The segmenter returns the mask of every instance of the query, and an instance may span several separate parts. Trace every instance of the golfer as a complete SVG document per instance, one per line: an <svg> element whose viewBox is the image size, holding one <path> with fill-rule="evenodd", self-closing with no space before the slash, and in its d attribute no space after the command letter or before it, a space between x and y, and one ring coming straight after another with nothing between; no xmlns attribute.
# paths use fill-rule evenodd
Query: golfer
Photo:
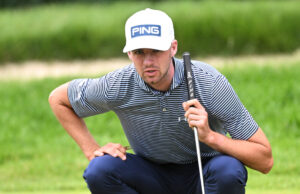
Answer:
<svg viewBox="0 0 300 194"><path fill-rule="evenodd" d="M128 54L131 64L97 79L76 79L57 88L50 94L49 101L52 109L60 123L81 148L86 157L90 162L83 175L91 192L95 194L139 193L146 194L189 194L201 193L201 188L194 135L192 127L197 128L200 143L205 193L238 194L244 193L247 180L247 171L245 166L267 174L272 168L273 162L271 147L264 133L241 102L230 84L224 76L210 65L197 61L192 61L193 78L195 86L195 99L188 101L188 90L184 73L183 61L174 57L177 51L178 43L174 36L173 23L169 16L158 10L146 9L133 14L127 21L125 26L126 42L123 52ZM126 147L116 142L99 145L89 132L83 118L103 113L113 110L119 118L127 138L135 154L126 153Z"/></svg>

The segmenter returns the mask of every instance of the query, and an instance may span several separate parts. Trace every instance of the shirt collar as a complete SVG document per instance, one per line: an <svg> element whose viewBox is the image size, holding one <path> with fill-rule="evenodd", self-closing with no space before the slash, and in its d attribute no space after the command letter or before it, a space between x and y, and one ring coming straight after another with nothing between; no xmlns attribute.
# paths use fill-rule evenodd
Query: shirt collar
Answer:
<svg viewBox="0 0 300 194"><path fill-rule="evenodd" d="M169 93L181 84L184 80L184 68L182 60L180 60L176 58L172 58L174 66L175 66L175 70L171 85L169 91L166 92ZM158 91L152 88L146 84L139 74L135 70L135 81L139 86L142 89L148 92L151 92L155 94L162 93L166 93L164 92Z"/></svg>

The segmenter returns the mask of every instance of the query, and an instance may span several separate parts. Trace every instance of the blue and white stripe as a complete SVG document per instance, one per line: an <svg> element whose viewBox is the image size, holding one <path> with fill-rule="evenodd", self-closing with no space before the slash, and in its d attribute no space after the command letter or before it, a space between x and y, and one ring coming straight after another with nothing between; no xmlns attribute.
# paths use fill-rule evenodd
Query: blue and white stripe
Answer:
<svg viewBox="0 0 300 194"><path fill-rule="evenodd" d="M121 69L117 70L97 79L77 79L70 82L68 90L69 99L74 110L78 116L85 117L103 113L112 110L117 114L120 120L127 138L135 152L137 154L159 163L171 163L184 164L194 162L197 160L193 131L184 120L178 121L178 117L183 117L184 113L182 106L182 102L187 101L188 97L187 85L184 76L184 68L182 60L174 59L175 65L175 73L171 87L168 92L162 92L154 90L148 86L136 72L133 64L127 66ZM256 132L258 126L241 102L231 86L224 76L211 66L201 62L193 61L192 68L194 77L196 97L205 108L209 115L209 123L211 128L216 131L225 135L227 132L235 139L248 139ZM203 158L220 154L201 142L201 154Z"/></svg>

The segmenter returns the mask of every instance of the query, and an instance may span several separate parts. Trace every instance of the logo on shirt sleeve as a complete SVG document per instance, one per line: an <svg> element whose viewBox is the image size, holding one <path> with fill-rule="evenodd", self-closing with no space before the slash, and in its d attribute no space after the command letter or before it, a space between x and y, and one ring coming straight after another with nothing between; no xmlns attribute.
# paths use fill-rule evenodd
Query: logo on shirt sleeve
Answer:
<svg viewBox="0 0 300 194"><path fill-rule="evenodd" d="M159 25L139 25L131 27L131 38L134 38L140 36L161 36L161 26Z"/></svg>

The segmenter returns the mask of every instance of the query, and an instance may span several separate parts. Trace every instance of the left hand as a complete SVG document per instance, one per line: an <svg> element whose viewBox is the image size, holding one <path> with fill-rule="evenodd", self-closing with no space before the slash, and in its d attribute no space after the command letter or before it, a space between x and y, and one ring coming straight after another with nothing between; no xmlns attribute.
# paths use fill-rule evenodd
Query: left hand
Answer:
<svg viewBox="0 0 300 194"><path fill-rule="evenodd" d="M209 126L208 121L208 115L205 109L196 98L191 100L187 101L182 104L183 107L186 112L184 116L186 117L190 127L192 128L195 127L197 128L199 139L200 141L205 142L207 141L212 131Z"/></svg>
<svg viewBox="0 0 300 194"><path fill-rule="evenodd" d="M102 156L106 154L108 154L114 157L118 157L123 160L126 160L126 153L127 147L122 146L121 144L115 143L108 143L100 148L99 148L95 151L94 152L94 156L97 157Z"/></svg>

